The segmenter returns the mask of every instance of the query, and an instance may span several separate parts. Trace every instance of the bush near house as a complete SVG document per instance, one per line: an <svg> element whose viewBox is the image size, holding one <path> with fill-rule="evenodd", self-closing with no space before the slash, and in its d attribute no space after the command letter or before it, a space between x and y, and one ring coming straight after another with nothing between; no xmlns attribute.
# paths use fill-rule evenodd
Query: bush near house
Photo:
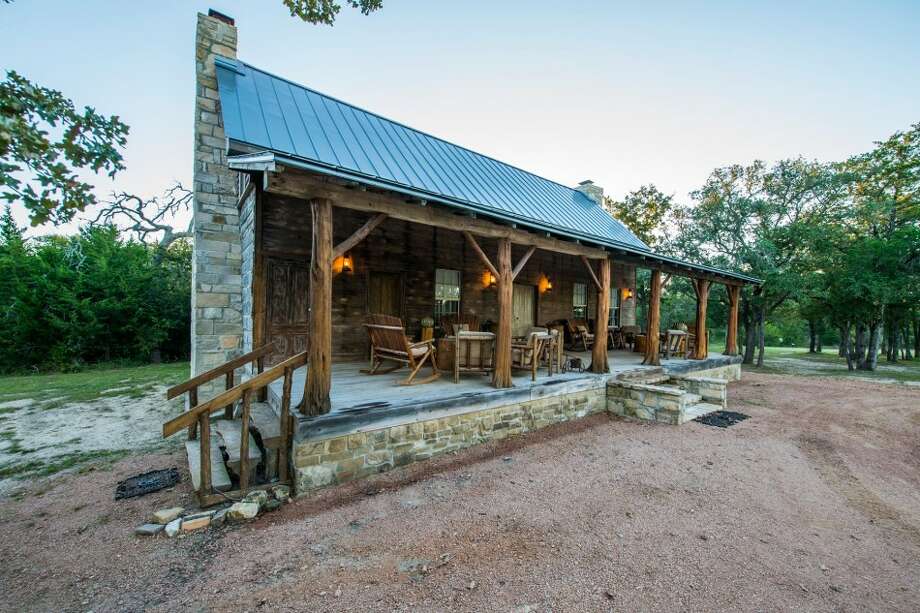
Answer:
<svg viewBox="0 0 920 613"><path fill-rule="evenodd" d="M88 363L116 360L138 362L187 359L189 351L191 248L185 241L179 241L164 249L121 237L113 226L86 227L75 236L52 236L26 240L7 210L0 223L0 372L17 372L41 370L75 370Z"/></svg>

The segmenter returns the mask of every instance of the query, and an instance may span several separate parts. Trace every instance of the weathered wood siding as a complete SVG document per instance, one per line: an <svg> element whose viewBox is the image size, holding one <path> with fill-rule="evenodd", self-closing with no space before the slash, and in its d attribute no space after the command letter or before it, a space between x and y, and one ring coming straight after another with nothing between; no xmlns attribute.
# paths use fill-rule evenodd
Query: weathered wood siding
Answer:
<svg viewBox="0 0 920 613"><path fill-rule="evenodd" d="M362 357L366 354L367 339L362 324L367 313L368 276L376 272L400 274L403 295L400 315L412 335L419 332L421 318L434 315L435 268L461 270L461 312L478 316L481 322L498 320L497 292L485 286L483 280L484 267L460 233L388 219L351 251L355 268L352 272L337 274L333 281L333 351L335 356ZM261 242L268 294L266 309L266 340L281 340L284 355L303 350L306 340L306 309L308 288L302 283L284 283L285 278L300 279L308 276L311 235L309 202L263 192L262 199ZM573 283L585 283L588 287L589 318L594 318L595 289L582 262L577 257L536 251L515 282L535 286L544 273L554 285L553 291L537 295L537 322L541 324L554 320L572 318ZM336 208L333 215L334 244L344 240L367 221L368 215ZM612 286L635 288L635 271L633 267L613 262ZM496 257L497 241L482 238L479 243L491 259ZM512 253L515 264L527 250L526 246L514 245ZM623 323L633 323L635 309L626 304ZM288 312L296 320L285 323L280 321Z"/></svg>

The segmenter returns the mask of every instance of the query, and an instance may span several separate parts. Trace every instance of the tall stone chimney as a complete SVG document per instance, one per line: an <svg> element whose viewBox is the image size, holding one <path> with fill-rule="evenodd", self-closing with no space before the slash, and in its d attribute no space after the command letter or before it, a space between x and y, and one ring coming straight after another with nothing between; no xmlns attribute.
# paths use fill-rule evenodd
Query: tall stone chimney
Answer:
<svg viewBox="0 0 920 613"><path fill-rule="evenodd" d="M237 31L233 19L212 10L208 15L198 14L195 50L196 84L194 131L193 209L194 245L192 276L191 366L193 375L210 369L238 355L242 347L242 313L241 244L236 173L227 169L226 140L220 116L220 105L214 60L216 55L237 58Z"/></svg>
<svg viewBox="0 0 920 613"><path fill-rule="evenodd" d="M594 184L592 180L584 180L578 184L578 186L574 189L586 195L599 205L603 206L604 194L604 189L598 185Z"/></svg>

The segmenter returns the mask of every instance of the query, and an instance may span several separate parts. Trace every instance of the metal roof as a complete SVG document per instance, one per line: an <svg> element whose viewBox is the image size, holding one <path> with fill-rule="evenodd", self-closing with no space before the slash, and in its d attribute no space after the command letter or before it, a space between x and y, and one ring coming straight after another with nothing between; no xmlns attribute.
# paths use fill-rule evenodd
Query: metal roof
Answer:
<svg viewBox="0 0 920 613"><path fill-rule="evenodd" d="M234 151L269 151L303 168L389 189L565 237L614 248L755 283L760 281L748 276L655 254L635 235L588 196L576 190L380 116L256 68L241 61L218 56L215 61L224 129Z"/></svg>
<svg viewBox="0 0 920 613"><path fill-rule="evenodd" d="M587 238L611 240L619 244L648 249L646 245L590 198L576 190L435 137L265 72L239 61L220 58L217 70L225 132L230 139L255 147L288 154L361 177L412 188L422 193L439 196L525 224L572 232Z"/></svg>

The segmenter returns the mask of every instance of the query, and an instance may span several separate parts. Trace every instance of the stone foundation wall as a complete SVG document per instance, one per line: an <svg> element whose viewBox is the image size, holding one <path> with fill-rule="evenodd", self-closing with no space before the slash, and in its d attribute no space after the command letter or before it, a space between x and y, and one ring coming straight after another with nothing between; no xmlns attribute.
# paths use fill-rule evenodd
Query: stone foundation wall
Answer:
<svg viewBox="0 0 920 613"><path fill-rule="evenodd" d="M718 367L704 370L694 371L689 376L697 378L706 378L723 379L727 381L737 381L741 380L742 371L740 362Z"/></svg>
<svg viewBox="0 0 920 613"><path fill-rule="evenodd" d="M533 431L547 426L604 411L607 407L605 387L600 386L592 389L479 411L319 440L295 441L293 459L297 494L302 495L321 487L343 483L479 444Z"/></svg>

